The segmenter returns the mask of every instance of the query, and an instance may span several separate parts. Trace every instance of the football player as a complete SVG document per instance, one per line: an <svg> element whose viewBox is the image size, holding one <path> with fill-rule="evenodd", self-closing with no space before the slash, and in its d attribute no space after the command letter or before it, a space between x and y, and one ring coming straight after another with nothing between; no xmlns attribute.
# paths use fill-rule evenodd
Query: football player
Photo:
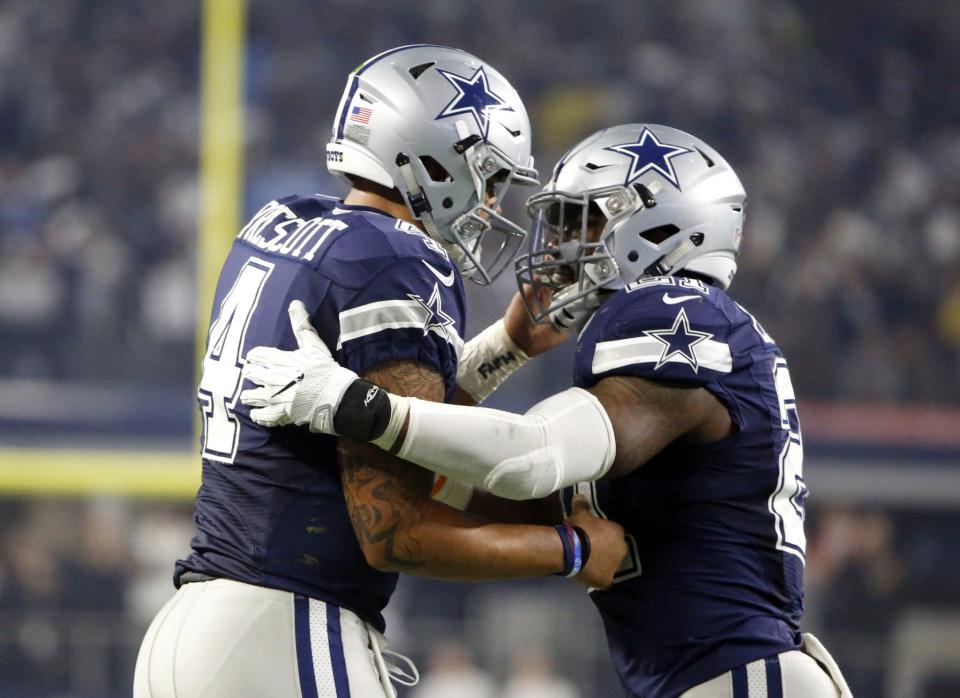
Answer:
<svg viewBox="0 0 960 698"><path fill-rule="evenodd" d="M802 470L802 439L788 366L776 343L753 316L725 293L735 274L744 218L745 191L731 167L713 148L690 134L664 126L637 124L610 128L588 137L562 157L544 191L528 199L528 208L537 221L529 252L517 261L518 281L550 293L531 295L531 316L579 334L572 388L544 400L522 416L480 408L439 405L391 395L362 409L379 413L370 431L344 432L355 438L365 438L447 477L510 499L538 498L559 490L566 512L576 492L587 495L594 513L624 523L630 552L610 589L590 593L602 616L615 668L628 695L646 698L819 698L851 695L838 668L814 636L800 633L805 556L804 511L807 492ZM254 374L264 387L246 393L254 421L267 425L312 422L317 411L357 412L357 395L369 385L324 357L322 377L315 356L293 352L283 362L259 361ZM296 371L295 397L276 391ZM295 303L290 312L295 322L304 312Z"/></svg>
<svg viewBox="0 0 960 698"><path fill-rule="evenodd" d="M556 343L556 338L532 328L518 300L503 321L464 346L464 276L486 284L508 262L525 232L500 213L500 201L510 184L534 184L528 116L514 88L488 64L458 49L420 45L396 48L373 57L349 75L327 148L327 167L353 187L343 200L321 196L292 196L267 203L239 233L226 260L218 284L198 394L203 423L201 487L197 495L192 553L175 565L176 594L157 615L143 641L136 668L135 697L236 698L245 696L368 697L395 695L383 655L384 609L402 572L447 579L507 579L560 573L591 585L608 586L625 553L622 528L590 513L585 501L559 526L489 524L430 498L435 476L367 444L313 434L301 426L272 430L253 423L239 400L245 353L255 345L283 348L310 341L314 326L346 366L396 394L427 400L451 399L457 388L459 356L466 366L514 362ZM313 414L313 430L358 431L346 410L336 417L323 411ZM493 369L461 380L468 393L492 389L504 372ZM302 299L309 317L291 332L285 310L292 299ZM376 402L378 390L363 388L360 404Z"/></svg>

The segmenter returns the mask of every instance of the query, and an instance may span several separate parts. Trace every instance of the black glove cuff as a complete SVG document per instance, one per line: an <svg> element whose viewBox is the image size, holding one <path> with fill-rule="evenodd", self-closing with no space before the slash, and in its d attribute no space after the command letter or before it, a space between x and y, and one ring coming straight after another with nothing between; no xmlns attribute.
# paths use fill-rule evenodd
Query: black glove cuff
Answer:
<svg viewBox="0 0 960 698"><path fill-rule="evenodd" d="M385 390L365 380L358 379L347 388L334 416L333 425L337 434L361 441L370 441L382 435L388 426L391 414L391 404Z"/></svg>

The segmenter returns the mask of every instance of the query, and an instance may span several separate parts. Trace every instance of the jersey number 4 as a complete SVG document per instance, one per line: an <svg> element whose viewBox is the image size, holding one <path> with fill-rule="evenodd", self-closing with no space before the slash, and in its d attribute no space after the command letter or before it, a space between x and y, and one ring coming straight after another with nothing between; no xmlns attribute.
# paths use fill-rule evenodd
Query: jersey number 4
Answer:
<svg viewBox="0 0 960 698"><path fill-rule="evenodd" d="M258 303L264 286L274 268L274 264L251 256L240 270L233 285L221 303L219 311L210 328L206 353L203 360L203 370L198 392L203 426L202 458L233 464L239 440L239 424L234 411L242 383L242 364L241 354L250 320Z"/></svg>

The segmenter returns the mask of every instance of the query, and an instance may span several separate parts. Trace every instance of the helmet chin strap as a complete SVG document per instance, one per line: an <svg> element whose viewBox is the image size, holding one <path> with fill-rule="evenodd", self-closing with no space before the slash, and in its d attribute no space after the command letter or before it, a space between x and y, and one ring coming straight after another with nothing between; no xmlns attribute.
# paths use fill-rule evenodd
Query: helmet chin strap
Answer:
<svg viewBox="0 0 960 698"><path fill-rule="evenodd" d="M454 260L460 270L462 278L469 280L479 271L473 261L459 245L445 242L440 242L443 247Z"/></svg>
<svg viewBox="0 0 960 698"><path fill-rule="evenodd" d="M641 276L668 276L685 256L701 245L704 240L704 236L702 232L697 232L690 235L688 239L682 242L670 252L664 255L647 267Z"/></svg>
<svg viewBox="0 0 960 698"><path fill-rule="evenodd" d="M470 158L483 141L481 136L471 134L466 122L458 119L455 123L459 139L454 148L457 153L462 155L467 162L469 171L477 193L478 201L482 201L486 185L474 168L469 166ZM461 216L453 225L458 241L447 246L449 250L459 264L463 277L470 280L480 270L478 260L472 251L468 249L457 226L465 216ZM489 277L484 272L484 283L489 283ZM479 245L475 245L474 251L479 253Z"/></svg>
<svg viewBox="0 0 960 698"><path fill-rule="evenodd" d="M594 291L563 305L550 312L549 317L554 327L561 332L568 334L575 334L580 332L600 303L598 289L594 289ZM553 296L553 302L561 301L580 292L577 283L572 283Z"/></svg>
<svg viewBox="0 0 960 698"><path fill-rule="evenodd" d="M431 205L411 166L409 156L404 153L397 153L396 163L407 190L406 198L413 214L423 225L428 235L442 245L453 258L465 279L471 278L478 270L476 262L461 245L448 242L440 232L433 218ZM470 138L469 130L464 122L458 120L455 125L462 140L457 143L463 147L458 149L458 153L462 149L463 157L468 158L481 139L477 136L475 141ZM471 168L471 175L474 180L475 186L479 186L476 175Z"/></svg>
<svg viewBox="0 0 960 698"><path fill-rule="evenodd" d="M443 240L433 219L431 205L420 185L417 181L411 165L409 156L403 153L398 153L396 162L407 189L406 197L412 212L416 218L422 222L427 232L431 237L439 242Z"/></svg>

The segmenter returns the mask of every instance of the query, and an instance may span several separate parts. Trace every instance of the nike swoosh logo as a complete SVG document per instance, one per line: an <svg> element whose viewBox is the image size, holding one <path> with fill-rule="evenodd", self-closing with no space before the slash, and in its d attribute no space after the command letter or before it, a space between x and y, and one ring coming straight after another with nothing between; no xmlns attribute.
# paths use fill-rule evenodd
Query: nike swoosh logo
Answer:
<svg viewBox="0 0 960 698"><path fill-rule="evenodd" d="M443 285L449 287L453 286L455 279L455 272L452 270L446 275L438 270L425 260L421 260L424 265L436 276Z"/></svg>
<svg viewBox="0 0 960 698"><path fill-rule="evenodd" d="M691 295L675 296L671 296L667 293L664 293L662 299L665 304L671 305L681 303L689 300L693 300L697 299L701 297L700 295Z"/></svg>

